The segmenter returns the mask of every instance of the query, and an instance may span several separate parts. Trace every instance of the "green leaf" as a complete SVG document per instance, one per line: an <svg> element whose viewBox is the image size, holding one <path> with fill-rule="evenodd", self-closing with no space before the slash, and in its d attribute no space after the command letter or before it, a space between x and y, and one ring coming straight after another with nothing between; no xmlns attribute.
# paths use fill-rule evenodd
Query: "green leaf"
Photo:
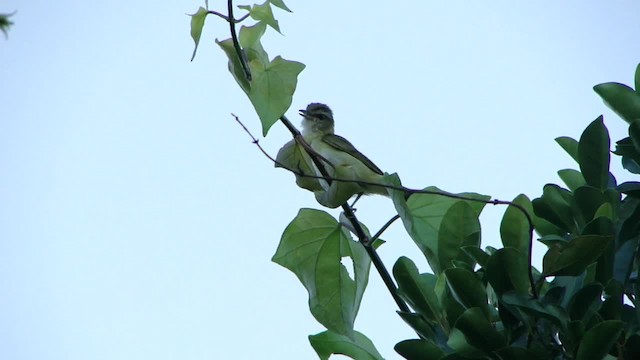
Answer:
<svg viewBox="0 0 640 360"><path fill-rule="evenodd" d="M624 324L622 321L610 320L599 323L587 331L579 345L577 353L576 360L601 360L610 352L622 332Z"/></svg>
<svg viewBox="0 0 640 360"><path fill-rule="evenodd" d="M500 227L500 231L502 242L505 247L512 247L526 255L529 251L529 244L532 239L532 234L530 231L530 225L524 213L519 209L514 206L510 205L505 212ZM533 214L533 208L529 199L526 195L520 193L513 201L513 203L524 208L528 214Z"/></svg>
<svg viewBox="0 0 640 360"><path fill-rule="evenodd" d="M255 109L261 120L263 129L263 135L266 135L271 126L283 115L290 106L292 101L292 97L297 85L297 78L300 73L305 68L304 64L298 62L286 60L278 56L263 68L263 65L255 62L249 62L253 78L249 97Z"/></svg>
<svg viewBox="0 0 640 360"><path fill-rule="evenodd" d="M527 294L529 290L528 266L529 266L526 254L521 252L514 248L507 247L499 250L490 257L485 270L486 276L494 290L499 296L509 291L515 290L519 294Z"/></svg>
<svg viewBox="0 0 640 360"><path fill-rule="evenodd" d="M612 82L595 85L594 90L603 100L606 105L623 119L629 123L636 119L640 119L640 95L636 93L633 89L623 84Z"/></svg>
<svg viewBox="0 0 640 360"><path fill-rule="evenodd" d="M587 183L595 188L603 190L607 187L609 180L610 144L609 135L607 129L604 125L602 115L587 126L580 139L578 149L578 158L581 171Z"/></svg>
<svg viewBox="0 0 640 360"><path fill-rule="evenodd" d="M537 353L533 350L520 347L513 346L509 346L496 351L500 359L506 359L529 360L540 360L545 358L542 357Z"/></svg>
<svg viewBox="0 0 640 360"><path fill-rule="evenodd" d="M519 294L513 292L509 292L502 295L501 299L504 305L517 308L532 316L544 318L550 321L562 329L566 328L569 319L564 309L557 305L553 304L544 304L529 295Z"/></svg>
<svg viewBox="0 0 640 360"><path fill-rule="evenodd" d="M592 315L598 311L602 305L603 286L599 283L591 283L576 292L571 300L568 308L569 314L571 320L580 320L585 323L588 323Z"/></svg>
<svg viewBox="0 0 640 360"><path fill-rule="evenodd" d="M442 270L453 267L453 261L461 261L467 265L467 269L472 270L476 262L460 249L464 246L474 246L478 247L480 244L480 224L477 215L472 207L466 202L462 201L458 201L449 208L442 219L438 234L438 262Z"/></svg>
<svg viewBox="0 0 640 360"><path fill-rule="evenodd" d="M640 182L634 181L628 181L630 182L625 182L617 186L617 190L620 192L636 198L640 198Z"/></svg>
<svg viewBox="0 0 640 360"><path fill-rule="evenodd" d="M564 169L558 171L558 174L561 179L567 186L571 191L575 191L578 187L580 187L587 184L583 176L579 171L572 169Z"/></svg>
<svg viewBox="0 0 640 360"><path fill-rule="evenodd" d="M283 0L270 0L270 3L275 6L279 8L288 12L293 12L284 4Z"/></svg>
<svg viewBox="0 0 640 360"><path fill-rule="evenodd" d="M313 164L311 159L306 151L295 140L291 140L284 145L279 151L276 157L275 167L283 167L300 172L304 174L315 176L315 172L313 169ZM300 187L312 191L322 191L323 189L319 179L302 176L295 174L296 184Z"/></svg>
<svg viewBox="0 0 640 360"><path fill-rule="evenodd" d="M200 6L196 13L190 14L191 18L191 36L194 41L195 45L191 60L192 62L195 57L201 36L206 17L207 17L208 13L207 9Z"/></svg>
<svg viewBox="0 0 640 360"><path fill-rule="evenodd" d="M454 199L446 197L442 195L430 194L415 194L410 197L409 200L405 200L403 192L395 191L392 197L395 207L404 224L405 228L411 237L426 257L432 270L437 274L441 273L443 266L439 262L440 249L439 232L442 221L449 208L459 201L466 201L471 207L475 216L479 215L485 204L481 202ZM490 197L472 193L463 193L456 195L486 200L490 200ZM436 187L429 187L423 190L435 192L444 192ZM395 181L399 185L399 179Z"/></svg>
<svg viewBox="0 0 640 360"><path fill-rule="evenodd" d="M584 235L573 238L565 244L557 244L551 247L545 255L543 259L543 272L544 276L576 276L581 274L586 268L589 265L596 261L612 240L612 236Z"/></svg>
<svg viewBox="0 0 640 360"><path fill-rule="evenodd" d="M418 269L411 259L404 257L400 257L396 262L393 268L393 274L398 286L398 290L401 297L415 310L427 318L436 322L440 322L442 318L442 310L438 299L434 291L437 278L434 274L419 274Z"/></svg>
<svg viewBox="0 0 640 360"><path fill-rule="evenodd" d="M578 142L574 139L570 137L559 137L554 140L577 162L578 162Z"/></svg>
<svg viewBox="0 0 640 360"><path fill-rule="evenodd" d="M423 338L434 338L435 332L433 326L428 323L420 314L400 311L397 311L398 315L419 335Z"/></svg>
<svg viewBox="0 0 640 360"><path fill-rule="evenodd" d="M640 174L640 151L637 150L630 137L627 137L623 139L616 142L616 148L613 153L617 155L622 156L622 164L624 168L632 173L636 174Z"/></svg>
<svg viewBox="0 0 640 360"><path fill-rule="evenodd" d="M484 314L483 310L479 308L469 308L459 317L455 323L454 327L460 331L464 336L467 343L474 347L482 350L486 352L494 351L507 345L506 340L503 335L494 328Z"/></svg>
<svg viewBox="0 0 640 360"><path fill-rule="evenodd" d="M640 94L640 62L636 68L634 79L635 85L635 90L637 94Z"/></svg>
<svg viewBox="0 0 640 360"><path fill-rule="evenodd" d="M630 123L629 130L629 135L636 150L640 152L640 119L637 119Z"/></svg>
<svg viewBox="0 0 640 360"><path fill-rule="evenodd" d="M595 218L594 217L596 212L600 207L600 206L606 202L606 199L602 191L591 186L585 185L587 186L582 186L576 189L573 194L575 201L584 220L588 222Z"/></svg>
<svg viewBox="0 0 640 360"><path fill-rule="evenodd" d="M425 339L411 339L398 342L393 349L407 360L415 360L432 359L437 360L445 355L444 351L432 342Z"/></svg>
<svg viewBox="0 0 640 360"><path fill-rule="evenodd" d="M489 254L486 253L486 252L479 248L475 246L463 246L462 249L465 253L475 261L482 267L485 267L489 258Z"/></svg>
<svg viewBox="0 0 640 360"><path fill-rule="evenodd" d="M262 22L268 25L278 32L280 33L280 30L278 22L274 17L270 4L270 1L266 1L266 2L260 5L256 4L252 6L242 5L237 7L249 11L250 17L259 22Z"/></svg>
<svg viewBox="0 0 640 360"><path fill-rule="evenodd" d="M474 273L464 268L450 268L444 271L448 286L453 296L465 309L476 308L481 309L486 318L490 318L490 315L488 307L488 300L486 290L484 285Z"/></svg>
<svg viewBox="0 0 640 360"><path fill-rule="evenodd" d="M332 354L339 354L347 356L353 359L374 360L383 359L382 355L378 352L371 340L361 333L356 331L354 339L328 331L309 336L309 340L312 346L318 355L320 359L325 360L329 359Z"/></svg>
<svg viewBox="0 0 640 360"><path fill-rule="evenodd" d="M5 38L8 38L8 34L7 31L14 23L10 21L9 22L9 18L15 14L15 11L14 13L8 14L0 14L0 31L4 32Z"/></svg>
<svg viewBox="0 0 640 360"><path fill-rule="evenodd" d="M358 242L354 241L336 220L325 212L311 209L301 209L297 216L286 228L272 261L292 271L304 285L309 294L309 307L314 317L330 331L353 338L353 326L368 279L370 261L364 248ZM348 256L352 260L355 279L351 278L341 259Z"/></svg>
<svg viewBox="0 0 640 360"><path fill-rule="evenodd" d="M572 196L569 191L554 184L546 184L543 188L543 195L539 198L533 200L532 203L535 214L539 217L548 221L562 230L567 233L578 233L572 211Z"/></svg>

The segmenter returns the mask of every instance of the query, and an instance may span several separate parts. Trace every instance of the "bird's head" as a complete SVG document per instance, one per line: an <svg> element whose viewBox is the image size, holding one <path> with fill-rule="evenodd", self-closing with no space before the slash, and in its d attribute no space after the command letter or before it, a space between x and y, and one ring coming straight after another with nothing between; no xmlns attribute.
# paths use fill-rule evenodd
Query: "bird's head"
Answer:
<svg viewBox="0 0 640 360"><path fill-rule="evenodd" d="M325 134L334 132L334 121L332 111L327 105L320 103L310 103L305 110L299 110L300 115L303 116L302 126L303 126L303 134Z"/></svg>

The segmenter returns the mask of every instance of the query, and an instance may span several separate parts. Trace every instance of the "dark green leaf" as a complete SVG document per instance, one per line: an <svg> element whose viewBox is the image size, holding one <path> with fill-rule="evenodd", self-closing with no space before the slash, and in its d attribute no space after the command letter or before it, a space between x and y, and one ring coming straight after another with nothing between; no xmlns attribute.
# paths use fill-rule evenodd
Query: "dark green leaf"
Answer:
<svg viewBox="0 0 640 360"><path fill-rule="evenodd" d="M427 338L431 339L435 336L435 332L433 326L426 322L420 314L416 313L410 313L406 312L398 311L398 315L419 335L423 338Z"/></svg>
<svg viewBox="0 0 640 360"><path fill-rule="evenodd" d="M318 355L320 359L324 360L329 359L332 354L339 354L347 356L353 359L374 360L383 359L382 355L378 352L373 343L364 335L359 332L354 332L354 339L328 331L309 336L309 340L312 346Z"/></svg>
<svg viewBox="0 0 640 360"><path fill-rule="evenodd" d="M568 309L571 320L580 320L586 323L588 323L592 315L600 309L602 302L603 286L599 283L592 283L577 291L571 300Z"/></svg>
<svg viewBox="0 0 640 360"><path fill-rule="evenodd" d="M513 248L504 248L499 250L490 257L486 269L486 277L494 290L499 296L509 291L514 290L518 293L523 294L527 294L529 290L528 265L527 255Z"/></svg>
<svg viewBox="0 0 640 360"><path fill-rule="evenodd" d="M566 232L573 233L577 232L575 221L572 212L572 204L573 200L570 192L554 184L546 184L543 188L543 193L542 197L533 200L532 203L536 216L543 218Z"/></svg>
<svg viewBox="0 0 640 360"><path fill-rule="evenodd" d="M448 268L444 273L450 290L453 296L465 309L474 308L481 309L486 317L489 318L490 316L488 309L488 300L485 287L475 274L467 269L459 268Z"/></svg>
<svg viewBox="0 0 640 360"><path fill-rule="evenodd" d="M529 360L546 360L546 358L542 357L533 350L524 348L522 347L511 346L500 349L496 352L501 359L506 359Z"/></svg>
<svg viewBox="0 0 640 360"><path fill-rule="evenodd" d="M204 7L200 7L196 13L189 15L191 18L191 36L194 41L195 45L193 53L191 59L192 62L195 57L196 53L198 47L202 32L206 17L208 15L208 11Z"/></svg>
<svg viewBox="0 0 640 360"><path fill-rule="evenodd" d="M451 206L456 203L463 200L454 199L435 194L413 194L406 202L403 193L399 191L395 191L392 197L396 210L400 216L407 231L411 237L426 257L432 270L437 274L441 273L442 267L438 260L439 248L438 235L441 223L443 218ZM466 201L471 207L475 216L479 215L485 204L481 202L470 201ZM491 197L472 193L457 194L459 195L479 199L487 200ZM435 192L444 192L436 187L430 187L423 190ZM396 179L394 184L399 185L399 179Z"/></svg>
<svg viewBox="0 0 640 360"><path fill-rule="evenodd" d="M320 323L333 332L351 337L353 336L353 326L368 279L370 261L363 247L351 238L338 222L328 214L322 211L310 209L301 209L297 216L287 227L284 232L277 250L272 260L295 273L309 293L309 306L312 314ZM352 259L355 279L351 278L341 259L347 256Z"/></svg>
<svg viewBox="0 0 640 360"><path fill-rule="evenodd" d="M579 187L575 190L573 195L576 203L583 218L585 222L589 222L593 219L596 212L601 205L605 203L606 199L602 191L593 187L587 185Z"/></svg>
<svg viewBox="0 0 640 360"><path fill-rule="evenodd" d="M581 172L573 169L564 169L557 172L562 181L566 184L568 188L572 191L586 184L586 182Z"/></svg>
<svg viewBox="0 0 640 360"><path fill-rule="evenodd" d="M436 345L432 342L424 339L410 339L399 342L395 345L394 350L403 357L408 360L419 360L430 359L437 360L444 356L444 352Z"/></svg>
<svg viewBox="0 0 640 360"><path fill-rule="evenodd" d="M613 275L614 279L621 283L626 283L629 276L632 270L632 266L635 259L637 255L637 250L639 238L637 237L632 239L625 241L618 249L615 254L615 259L614 264Z"/></svg>
<svg viewBox="0 0 640 360"><path fill-rule="evenodd" d="M622 156L622 164L625 169L635 174L640 174L640 151L636 150L636 149L630 137L627 137L623 139L616 142L616 148L614 154Z"/></svg>
<svg viewBox="0 0 640 360"><path fill-rule="evenodd" d="M413 309L429 319L437 322L441 322L442 312L439 301L434 291L437 278L434 274L419 274L418 270L414 263L407 257L400 257L393 267L393 274L398 284L399 293L402 297Z"/></svg>
<svg viewBox="0 0 640 360"><path fill-rule="evenodd" d="M632 181L628 181L630 182L625 182L617 186L617 190L620 192L636 198L640 198L640 182Z"/></svg>
<svg viewBox="0 0 640 360"><path fill-rule="evenodd" d="M476 261L481 267L485 267L489 258L489 254L486 253L486 252L479 248L475 246L465 246L461 248L467 255Z"/></svg>
<svg viewBox="0 0 640 360"><path fill-rule="evenodd" d="M587 127L580 138L578 149L578 156L580 169L587 183L595 188L603 190L607 187L609 180L610 142L608 132L603 122L602 116L600 116Z"/></svg>
<svg viewBox="0 0 640 360"><path fill-rule="evenodd" d="M438 234L438 247L437 255L441 270L447 269L453 266L453 262L457 260L467 264L466 268L472 270L476 263L460 249L464 246L480 246L480 225L478 216L467 202L462 201L458 201L449 208L442 219Z"/></svg>
<svg viewBox="0 0 640 360"><path fill-rule="evenodd" d="M578 143L575 139L568 137L559 137L554 140L577 162L578 162Z"/></svg>
<svg viewBox="0 0 640 360"><path fill-rule="evenodd" d="M512 247L526 255L529 250L529 244L532 239L532 234L530 231L530 225L524 213L520 209L510 205L505 212L500 227L500 231L502 242L505 247ZM513 203L522 207L525 208L528 214L533 214L533 208L529 199L526 195L522 194L516 197L513 201Z"/></svg>
<svg viewBox="0 0 640 360"><path fill-rule="evenodd" d="M596 261L608 245L612 238L611 236L583 235L574 238L564 245L556 245L550 248L543 258L543 272L545 276L576 276L580 274L585 270L587 266Z"/></svg>
<svg viewBox="0 0 640 360"><path fill-rule="evenodd" d="M566 328L569 319L567 314L560 306L553 304L543 304L538 300L530 296L531 295L518 294L514 292L509 292L502 295L501 299L506 306L517 308L532 316L544 318L550 321L562 329Z"/></svg>
<svg viewBox="0 0 640 360"><path fill-rule="evenodd" d="M601 308L600 313L603 319L608 320L619 320L622 318L623 306L623 297L624 289L623 284L612 278L608 283L604 290L604 301Z"/></svg>
<svg viewBox="0 0 640 360"><path fill-rule="evenodd" d="M601 360L609 353L619 337L623 329L623 322L614 320L610 320L597 324L586 332L578 348L576 360Z"/></svg>
<svg viewBox="0 0 640 360"><path fill-rule="evenodd" d="M606 105L622 118L624 120L630 123L632 121L640 118L640 95L626 85L613 82L605 83L594 86L595 92L602 98Z"/></svg>
<svg viewBox="0 0 640 360"><path fill-rule="evenodd" d="M484 314L484 311L480 308L469 308L459 317L455 323L454 327L462 333L467 343L474 347L482 350L486 352L490 352L501 348L507 345L506 340L503 335L494 328Z"/></svg>
<svg viewBox="0 0 640 360"><path fill-rule="evenodd" d="M640 151L640 118L637 119L630 123L629 130L629 134L636 151Z"/></svg>

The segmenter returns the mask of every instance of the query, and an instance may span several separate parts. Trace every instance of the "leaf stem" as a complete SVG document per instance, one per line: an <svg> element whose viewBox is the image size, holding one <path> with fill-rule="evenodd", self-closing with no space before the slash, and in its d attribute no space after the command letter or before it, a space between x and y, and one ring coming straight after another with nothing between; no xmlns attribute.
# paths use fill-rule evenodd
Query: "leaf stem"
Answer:
<svg viewBox="0 0 640 360"><path fill-rule="evenodd" d="M244 54L240 46L235 28L235 22L233 12L233 0L228 0L228 16L227 20L229 24L232 40L237 54L243 70L245 75L246 80L250 82L252 80L252 76L247 64Z"/></svg>

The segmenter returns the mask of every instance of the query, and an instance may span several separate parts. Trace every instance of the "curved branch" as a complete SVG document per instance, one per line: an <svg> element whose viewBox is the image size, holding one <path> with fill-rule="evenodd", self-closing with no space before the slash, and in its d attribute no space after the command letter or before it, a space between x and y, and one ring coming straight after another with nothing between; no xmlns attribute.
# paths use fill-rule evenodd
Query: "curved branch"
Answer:
<svg viewBox="0 0 640 360"><path fill-rule="evenodd" d="M231 35L234 46L243 70L245 75L246 80L250 82L252 80L252 76L248 66L243 52L240 46L235 28L236 21L234 20L233 11L233 0L228 0L228 15L227 20L229 24L230 28Z"/></svg>

